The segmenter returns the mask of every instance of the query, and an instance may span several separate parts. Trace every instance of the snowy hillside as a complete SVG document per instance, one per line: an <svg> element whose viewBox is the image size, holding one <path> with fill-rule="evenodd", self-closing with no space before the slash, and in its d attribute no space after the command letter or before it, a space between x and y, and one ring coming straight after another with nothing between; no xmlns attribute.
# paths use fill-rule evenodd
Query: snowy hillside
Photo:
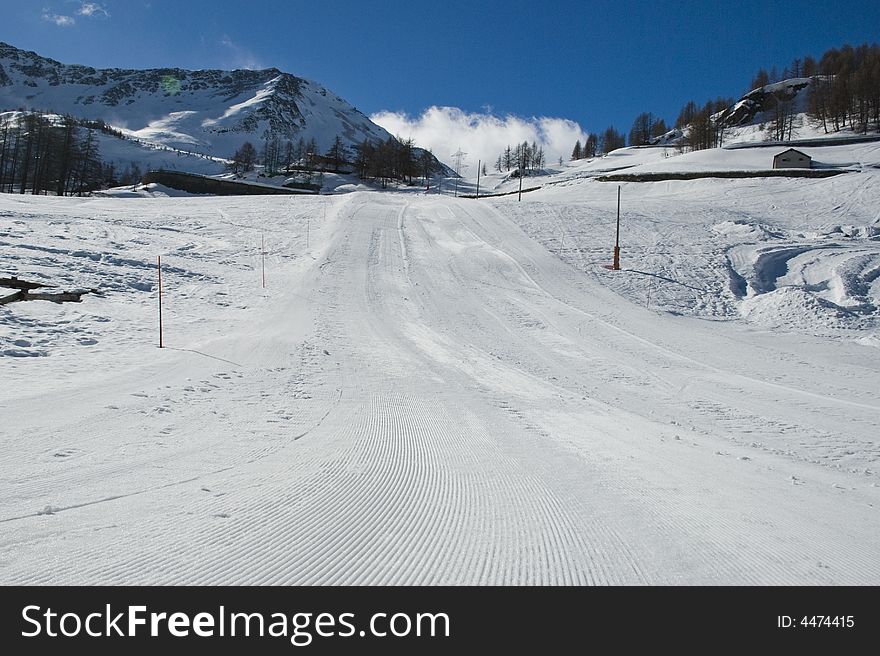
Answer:
<svg viewBox="0 0 880 656"><path fill-rule="evenodd" d="M736 103L721 114L718 118L728 127L733 127L764 122L772 120L772 112L781 103L790 103L792 112L798 114L806 112L809 89L812 82L811 78L793 78L760 87L749 92Z"/></svg>
<svg viewBox="0 0 880 656"><path fill-rule="evenodd" d="M712 124L722 145L726 147L768 141L834 141L863 135L864 131L855 130L845 122L836 130L809 115L810 95L817 85L829 83L835 76L812 76L786 79L754 89L726 108L711 115ZM653 145L671 147L682 146L687 147L690 125L679 129L674 129L650 141ZM774 125L778 120L786 123L784 139L780 139L774 129ZM876 129L867 132L876 136Z"/></svg>
<svg viewBox="0 0 880 656"><path fill-rule="evenodd" d="M746 167L762 148L666 157L661 149L631 149L543 176L541 189L524 195L475 200L434 193L363 192L321 197L199 198L62 198L0 195L0 273L70 288L98 288L79 303L18 302L0 306L0 448L0 583L531 584L880 584L880 172L876 143L815 149L815 159L855 167L831 179L712 179L622 184L622 271L610 272L618 185L595 180L598 170L625 166ZM157 349L156 255L163 261L165 349ZM265 240L266 289L262 285L261 241ZM482 183L505 189L513 182L490 178Z"/></svg>
<svg viewBox="0 0 880 656"><path fill-rule="evenodd" d="M724 145L767 141L773 138L772 124L780 113L790 114L790 130L787 136L789 140L816 139L835 139L853 133L846 129L839 133L828 134L822 129L821 125L808 116L808 98L811 86L815 83L813 78L792 78L752 90L733 105L713 118L724 126Z"/></svg>
<svg viewBox="0 0 880 656"><path fill-rule="evenodd" d="M220 157L230 157L244 141L260 142L268 130L284 140L314 139L323 153L338 134L348 146L366 140L387 140L390 135L345 101L319 84L274 69L233 71L165 69L142 70L102 69L60 63L0 42L0 110L31 109L69 114L78 118L101 119L136 139L156 145Z"/></svg>

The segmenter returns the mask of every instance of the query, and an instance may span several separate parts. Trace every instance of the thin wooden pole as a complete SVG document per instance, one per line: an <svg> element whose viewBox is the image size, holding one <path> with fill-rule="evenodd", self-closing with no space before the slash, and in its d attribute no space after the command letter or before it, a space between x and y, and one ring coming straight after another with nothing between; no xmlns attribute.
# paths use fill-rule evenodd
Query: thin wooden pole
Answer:
<svg viewBox="0 0 880 656"><path fill-rule="evenodd" d="M163 337L163 328L162 305L162 285L161 262L161 256L157 256L158 278L158 308L159 330L159 348L164 348Z"/></svg>
<svg viewBox="0 0 880 656"><path fill-rule="evenodd" d="M480 168L481 164L481 160L478 160L478 172L476 190L476 196L477 200L479 198L480 176L481 171Z"/></svg>
<svg viewBox="0 0 880 656"><path fill-rule="evenodd" d="M621 185L618 186L617 210L616 233L613 261L613 270L620 270L620 249L619 245L620 223L620 207Z"/></svg>
<svg viewBox="0 0 880 656"><path fill-rule="evenodd" d="M265 234L261 233L261 254L262 276L262 286L265 290L266 285L265 274L265 253L266 255L265 248L264 235Z"/></svg>
<svg viewBox="0 0 880 656"><path fill-rule="evenodd" d="M519 187L518 202L521 201L522 189L523 169L525 168L521 165L520 164L519 171Z"/></svg>

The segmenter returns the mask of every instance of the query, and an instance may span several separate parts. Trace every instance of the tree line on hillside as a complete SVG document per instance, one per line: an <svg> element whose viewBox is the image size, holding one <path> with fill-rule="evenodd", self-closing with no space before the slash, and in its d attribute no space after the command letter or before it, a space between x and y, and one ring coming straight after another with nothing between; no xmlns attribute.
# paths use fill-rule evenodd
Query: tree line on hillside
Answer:
<svg viewBox="0 0 880 656"><path fill-rule="evenodd" d="M635 118L627 136L611 125L597 136L591 133L583 146L579 140L575 143L571 156L572 160L585 159L605 154L625 146L642 146L656 143L665 135L671 131L664 119L649 112L642 112ZM728 107L734 102L731 98L719 98L700 106L691 100L681 110L674 126L677 131L690 126L680 145L695 150L720 146L724 136L724 125L716 124L712 116Z"/></svg>
<svg viewBox="0 0 880 656"><path fill-rule="evenodd" d="M818 64L818 76L811 87L808 99L808 113L813 119L822 125L826 133L848 127L854 131L866 133L871 129L880 133L880 47L876 44L869 46L865 44L854 48L846 44L842 49L831 49L824 54Z"/></svg>
<svg viewBox="0 0 880 656"><path fill-rule="evenodd" d="M612 125L599 134L588 133L587 138L582 145L579 138L573 147L571 157L572 160L587 159L610 152L626 145L626 137Z"/></svg>
<svg viewBox="0 0 880 656"><path fill-rule="evenodd" d="M578 138L572 151L571 158L573 160L585 159L595 157L598 149L598 136L592 133L588 133L587 138L583 145Z"/></svg>
<svg viewBox="0 0 880 656"><path fill-rule="evenodd" d="M532 172L542 169L545 165L545 153L543 148L534 141L530 144L525 141L514 146L507 145L504 151L496 158L495 169L499 172L508 172L515 168L518 174L528 175Z"/></svg>
<svg viewBox="0 0 880 656"><path fill-rule="evenodd" d="M362 179L380 180L384 188L390 182L395 180L412 184L414 179L420 177L426 180L438 171L435 158L430 150L417 148L412 139L390 138L384 141L376 143L366 140L355 146L354 164L355 170Z"/></svg>
<svg viewBox="0 0 880 656"><path fill-rule="evenodd" d="M818 60L810 56L795 59L780 72L775 66L769 72L762 67L752 78L747 92L791 78L811 78L807 99L807 116L828 133L848 128L858 132L880 131L880 46L864 44L856 47L845 45L841 48L828 50ZM723 144L728 127L718 116L734 104L733 97L719 97L701 104L689 100L681 109L674 125L679 137L677 145L684 149L697 150L718 147ZM577 141L570 156L572 160L594 157L627 145L622 134L610 126L598 137L590 134L586 144ZM654 143L669 131L664 120L646 112L636 116L628 136L628 146L638 146ZM796 110L793 100L780 99L772 105L767 131L771 138L781 141L791 138Z"/></svg>
<svg viewBox="0 0 880 656"><path fill-rule="evenodd" d="M669 131L664 119L656 117L651 112L643 112L637 116L634 120L628 136L628 142L630 146L646 145L660 137Z"/></svg>
<svg viewBox="0 0 880 656"><path fill-rule="evenodd" d="M133 164L120 173L113 165L101 161L96 131L113 130L101 122L78 120L68 116L30 112L10 114L0 119L0 192L31 194L83 195L103 187L118 184L132 184L140 179L140 170Z"/></svg>
<svg viewBox="0 0 880 656"><path fill-rule="evenodd" d="M265 134L262 148L260 152L248 141L234 154L230 167L235 173L252 170L255 164L260 163L264 168L264 175L270 177L294 170L326 170L339 172L350 163L350 152L340 137L336 136L332 145L326 153L320 153L315 138L306 140L301 136L296 142L289 140L283 140L274 132L270 131Z"/></svg>
<svg viewBox="0 0 880 656"><path fill-rule="evenodd" d="M827 51L817 60L810 56L794 59L780 74L775 67L769 72L761 68L752 79L750 86L751 91L789 78L812 78L807 99L807 114L817 125L821 125L825 133L836 132L846 128L865 134L872 130L880 132L880 44L863 44L856 47L847 44L839 49L833 48ZM782 138L786 133L785 127L787 119L789 136L793 110L790 103L781 102L775 112L771 132L775 138Z"/></svg>
<svg viewBox="0 0 880 656"><path fill-rule="evenodd" d="M722 121L716 120L716 116L734 104L733 97L719 97L714 100L710 100L701 106L691 100L683 106L679 113L674 126L676 130L680 130L683 134L681 145L693 151L723 146L726 126Z"/></svg>
<svg viewBox="0 0 880 656"><path fill-rule="evenodd" d="M262 165L266 176L303 172L308 175L316 171L327 172L354 172L362 179L380 181L384 189L392 180L412 184L415 179L421 177L426 179L438 171L436 159L429 150L417 148L413 140L389 137L386 141L366 141L349 148L338 134L327 151L321 153L314 138L306 141L301 137L297 142L283 142L272 133L268 133L264 141L261 152L250 142L243 144L232 157L229 167L235 173L250 172L258 165Z"/></svg>

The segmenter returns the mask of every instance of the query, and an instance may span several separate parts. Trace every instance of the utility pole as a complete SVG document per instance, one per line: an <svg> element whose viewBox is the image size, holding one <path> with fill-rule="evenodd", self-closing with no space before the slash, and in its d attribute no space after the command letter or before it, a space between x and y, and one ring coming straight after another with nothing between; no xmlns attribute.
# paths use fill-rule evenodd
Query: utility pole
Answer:
<svg viewBox="0 0 880 656"><path fill-rule="evenodd" d="M158 280L158 308L159 330L159 348L164 348L163 339L162 302L162 288L161 265L161 256L157 256Z"/></svg>
<svg viewBox="0 0 880 656"><path fill-rule="evenodd" d="M617 212L616 231L616 235L613 259L613 263L612 270L620 270L620 249L619 245L620 223L620 204L621 186L618 184Z"/></svg>
<svg viewBox="0 0 880 656"><path fill-rule="evenodd" d="M476 195L477 200L479 197L480 174L481 172L481 160L478 159L478 171L477 178Z"/></svg>

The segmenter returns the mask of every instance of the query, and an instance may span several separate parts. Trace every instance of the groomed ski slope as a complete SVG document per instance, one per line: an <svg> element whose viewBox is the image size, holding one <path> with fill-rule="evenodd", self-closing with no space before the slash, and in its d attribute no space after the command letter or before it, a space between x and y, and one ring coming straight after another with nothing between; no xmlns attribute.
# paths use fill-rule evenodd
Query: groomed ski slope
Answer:
<svg viewBox="0 0 880 656"><path fill-rule="evenodd" d="M743 268L762 243L730 215L761 212L732 192L755 181L699 182L678 189L704 191L689 214L669 185L623 185L631 206L665 224L628 232L622 273L603 270L616 186L592 182L512 198L478 201L420 194L359 192L335 197L80 199L0 196L0 254L11 271L106 291L79 304L19 303L0 307L0 583L35 584L880 584L880 490L876 473L880 456L880 356L873 327L861 327L865 340L758 326L729 308L748 302L711 277L724 274L727 250L738 248L730 266ZM155 254L163 255L167 349L156 349ZM693 261L717 303L691 302L691 280L670 284ZM831 182L774 180L778 193L814 188ZM261 289L260 235L265 235L267 288ZM717 245L718 269L693 254ZM757 224L794 219L769 212ZM709 208L731 199L717 218ZM638 249L649 261L628 261Z"/></svg>

